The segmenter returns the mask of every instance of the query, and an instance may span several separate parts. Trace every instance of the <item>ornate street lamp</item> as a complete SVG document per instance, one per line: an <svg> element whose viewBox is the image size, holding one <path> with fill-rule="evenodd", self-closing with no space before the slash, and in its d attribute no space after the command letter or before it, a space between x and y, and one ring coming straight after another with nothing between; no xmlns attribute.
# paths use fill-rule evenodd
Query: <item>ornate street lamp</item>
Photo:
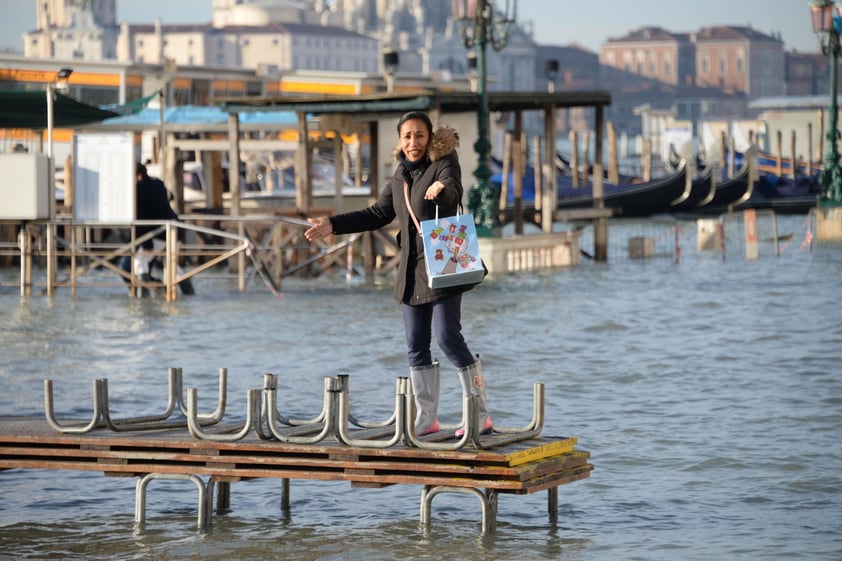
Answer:
<svg viewBox="0 0 842 561"><path fill-rule="evenodd" d="M840 32L842 32L842 7L830 0L813 0L810 4L813 30L818 36L822 52L830 57L830 93L829 122L827 134L828 148L820 178L820 191L818 203L822 206L835 206L842 205L842 171L839 166L838 133L837 71L840 52Z"/></svg>
<svg viewBox="0 0 842 561"><path fill-rule="evenodd" d="M394 79L399 63L399 53L392 49L384 49L382 53L382 62L387 84L387 92L391 94L394 90Z"/></svg>
<svg viewBox="0 0 842 561"><path fill-rule="evenodd" d="M490 166L489 113L487 94L487 74L486 47L489 43L497 52L505 47L510 26L516 21L517 0L506 0L504 12L499 15L495 0L452 0L452 11L454 19L460 26L465 49L473 49L476 54L476 82L478 137L474 147L478 157L478 166L474 173L477 181L470 189L468 199L468 206L474 216L478 229L478 235L490 236L499 227L497 194L490 184L491 171Z"/></svg>
<svg viewBox="0 0 842 561"><path fill-rule="evenodd" d="M558 76L559 70L559 61L555 59L549 59L545 61L545 74L547 81L547 86L549 94L555 92L555 83Z"/></svg>
<svg viewBox="0 0 842 561"><path fill-rule="evenodd" d="M469 78L471 91L475 93L477 92L477 57L475 51L469 51L467 55L467 73Z"/></svg>

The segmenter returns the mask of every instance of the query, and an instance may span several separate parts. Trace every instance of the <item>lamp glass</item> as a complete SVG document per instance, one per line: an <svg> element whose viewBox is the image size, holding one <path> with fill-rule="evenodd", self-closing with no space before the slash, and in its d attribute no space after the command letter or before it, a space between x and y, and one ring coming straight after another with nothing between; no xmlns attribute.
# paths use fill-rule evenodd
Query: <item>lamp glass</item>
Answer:
<svg viewBox="0 0 842 561"><path fill-rule="evenodd" d="M833 3L829 2L825 2L821 3L814 3L810 5L812 20L812 24L814 32L829 32L832 28L832 24L834 8Z"/></svg>
<svg viewBox="0 0 842 561"><path fill-rule="evenodd" d="M398 53L393 51L388 51L383 54L383 62L384 66L388 68L390 67L395 68L398 64Z"/></svg>
<svg viewBox="0 0 842 561"><path fill-rule="evenodd" d="M476 17L477 7L477 0L452 0L451 4L453 17L456 21L462 20L473 19Z"/></svg>

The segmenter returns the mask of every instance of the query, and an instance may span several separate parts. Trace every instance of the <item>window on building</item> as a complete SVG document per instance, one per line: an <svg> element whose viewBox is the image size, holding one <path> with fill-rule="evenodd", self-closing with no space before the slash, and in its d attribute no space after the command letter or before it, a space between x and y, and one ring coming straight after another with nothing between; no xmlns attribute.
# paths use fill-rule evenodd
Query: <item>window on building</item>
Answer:
<svg viewBox="0 0 842 561"><path fill-rule="evenodd" d="M727 58L723 55L721 55L719 61L719 72L723 74L727 72Z"/></svg>
<svg viewBox="0 0 842 561"><path fill-rule="evenodd" d="M664 74L668 76L672 75L672 67L671 62L667 61L665 62L664 63Z"/></svg>

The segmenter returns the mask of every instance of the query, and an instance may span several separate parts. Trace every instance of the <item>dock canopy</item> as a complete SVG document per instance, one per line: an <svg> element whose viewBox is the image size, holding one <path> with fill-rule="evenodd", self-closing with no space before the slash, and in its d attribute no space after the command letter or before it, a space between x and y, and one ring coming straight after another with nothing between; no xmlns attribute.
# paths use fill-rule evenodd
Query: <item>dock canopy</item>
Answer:
<svg viewBox="0 0 842 561"><path fill-rule="evenodd" d="M215 106L182 105L163 108L163 116L160 107L146 107L132 113L119 115L101 122L103 126L111 128L118 127L125 127L129 129L143 128L147 129L159 126L163 122L169 125L220 125L227 126L229 113ZM296 124L296 114L290 111L268 110L266 111L250 111L239 118L242 123L260 125L271 127Z"/></svg>
<svg viewBox="0 0 842 561"><path fill-rule="evenodd" d="M404 94L389 93L346 96L311 95L216 98L220 108L230 113L244 113L250 111L263 111L272 108L311 114L342 113L372 114L401 113L414 110L423 111L437 110L446 113L468 112L477 110L477 94L470 92L457 92L424 91ZM489 92L488 97L489 111L509 111L542 110L549 106L558 108L608 106L611 102L610 92L602 91L577 91L552 93L530 92Z"/></svg>
<svg viewBox="0 0 842 561"><path fill-rule="evenodd" d="M39 130L47 128L47 100L45 91L22 91L0 90L0 128L7 129L30 129ZM56 92L54 103L54 125L58 128L65 128L92 123L99 122L105 119L117 116L117 114L100 108L82 103Z"/></svg>

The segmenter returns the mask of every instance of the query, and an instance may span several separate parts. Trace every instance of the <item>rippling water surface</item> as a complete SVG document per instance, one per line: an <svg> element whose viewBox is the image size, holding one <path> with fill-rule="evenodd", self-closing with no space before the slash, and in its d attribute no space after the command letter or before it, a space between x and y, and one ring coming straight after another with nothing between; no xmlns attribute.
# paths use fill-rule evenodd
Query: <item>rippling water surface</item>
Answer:
<svg viewBox="0 0 842 561"><path fill-rule="evenodd" d="M134 534L134 480L84 472L8 471L0 473L0 559L204 559L389 560L393 559L562 560L842 559L842 315L839 310L842 250L801 251L793 245L783 256L750 262L688 252L678 265L666 260L580 265L574 269L492 278L464 298L465 334L471 346L485 360L490 406L498 424L523 425L531 415L532 383L546 384L547 416L545 435L575 435L596 468L589 479L560 487L558 524L549 522L545 494L500 497L497 533L485 536L479 533L479 506L472 497L442 495L433 504L433 523L428 532L418 526L418 486L352 490L347 483L292 481L290 511L280 509L280 482L270 479L233 484L230 514L215 516L211 533L196 532L195 489L180 482L155 481L148 494L146 532ZM16 289L0 288L0 415L42 415L44 378L53 378L59 416L90 417L92 379L107 377L115 417L155 413L164 408L168 366L182 366L186 385L199 388L200 409L213 408L219 367L229 370L229 416L245 415L245 389L261 386L264 372L280 374L281 402L302 416L321 410L323 376L350 373L352 408L361 417L384 418L394 406L394 378L406 372L400 311L391 299L391 288L337 278L287 281L280 299L256 287L245 293L218 281L197 282L197 296L170 304L157 300L129 300L120 290L98 289L21 299ZM443 368L443 408L454 416L458 408L458 384L450 368Z"/></svg>

